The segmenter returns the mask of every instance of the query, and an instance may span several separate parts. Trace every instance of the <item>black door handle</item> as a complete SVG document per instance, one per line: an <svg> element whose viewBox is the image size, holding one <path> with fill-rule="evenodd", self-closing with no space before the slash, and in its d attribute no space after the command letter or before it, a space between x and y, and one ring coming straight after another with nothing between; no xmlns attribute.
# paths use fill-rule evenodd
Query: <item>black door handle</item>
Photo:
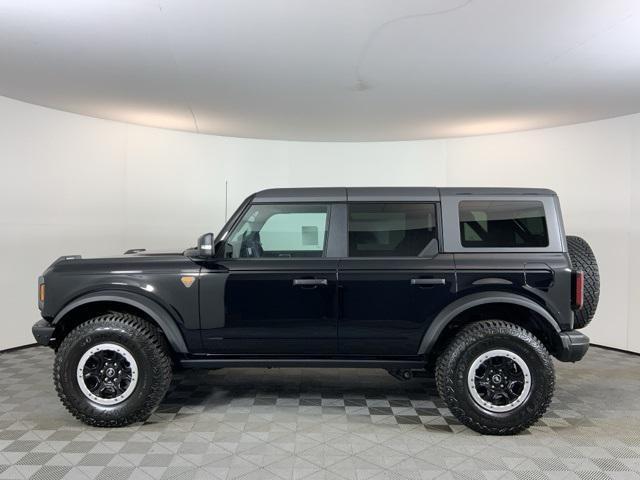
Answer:
<svg viewBox="0 0 640 480"><path fill-rule="evenodd" d="M328 285L328 280L326 279L294 279L293 282L293 286L309 287L318 286L324 286Z"/></svg>
<svg viewBox="0 0 640 480"><path fill-rule="evenodd" d="M446 285L446 280L442 278L433 278L429 279L419 278L413 278L415 279L411 279L411 285L422 286Z"/></svg>

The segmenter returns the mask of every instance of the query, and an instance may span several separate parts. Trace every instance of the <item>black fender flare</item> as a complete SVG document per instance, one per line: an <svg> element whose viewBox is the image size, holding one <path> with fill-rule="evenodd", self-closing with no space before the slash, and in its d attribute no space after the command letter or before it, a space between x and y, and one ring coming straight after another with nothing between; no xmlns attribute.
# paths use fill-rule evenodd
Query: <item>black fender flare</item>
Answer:
<svg viewBox="0 0 640 480"><path fill-rule="evenodd" d="M506 292L478 292L463 297L453 302L441 310L431 323L424 335L417 354L422 355L428 353L434 345L447 325L451 321L457 316L465 311L478 305L502 303L513 304L527 308L538 314L547 321L549 325L554 331L559 333L560 329L555 319L543 306L528 298L517 294Z"/></svg>
<svg viewBox="0 0 640 480"><path fill-rule="evenodd" d="M175 320L167 310L153 300L138 294L126 291L114 290L103 291L87 294L73 300L57 313L52 322L52 325L57 325L68 313L81 306L92 303L101 302L112 302L125 304L136 308L142 311L150 317L158 326L163 332L174 351L180 353L188 353L187 347L181 332L177 325Z"/></svg>

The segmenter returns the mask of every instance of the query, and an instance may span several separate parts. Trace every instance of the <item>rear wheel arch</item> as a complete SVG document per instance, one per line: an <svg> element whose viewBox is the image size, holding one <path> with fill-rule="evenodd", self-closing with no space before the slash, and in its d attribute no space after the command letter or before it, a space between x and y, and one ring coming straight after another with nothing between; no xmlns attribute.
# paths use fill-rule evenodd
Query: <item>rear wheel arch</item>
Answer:
<svg viewBox="0 0 640 480"><path fill-rule="evenodd" d="M470 324L478 321L496 319L502 320L522 327L534 334L553 355L561 346L559 326L551 314L534 301L522 296L506 292L484 292L477 294L472 294L461 298L446 307L438 314L429 327L423 337L418 353L432 359L436 357L448 344L461 329Z"/></svg>
<svg viewBox="0 0 640 480"><path fill-rule="evenodd" d="M56 328L54 335L56 340L54 344L59 345L62 340L73 328L98 315L114 311L133 314L147 320L158 327L164 335L174 353L189 353L183 336L179 329L173 316L160 305L152 300L140 295L131 292L109 291L104 291L83 296L72 301L63 308L54 318L52 323Z"/></svg>

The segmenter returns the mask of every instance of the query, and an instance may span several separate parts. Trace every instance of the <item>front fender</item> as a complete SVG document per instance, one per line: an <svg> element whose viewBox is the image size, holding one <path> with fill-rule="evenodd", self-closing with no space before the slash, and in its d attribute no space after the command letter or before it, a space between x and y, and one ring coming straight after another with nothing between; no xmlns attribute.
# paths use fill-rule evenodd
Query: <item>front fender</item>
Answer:
<svg viewBox="0 0 640 480"><path fill-rule="evenodd" d="M178 327L174 318L169 312L157 303L147 297L131 292L123 290L106 290L98 292L86 294L74 300L69 303L57 313L52 322L52 325L56 326L62 321L65 316L77 308L91 303L102 302L110 302L126 304L142 311L150 317L160 327L174 351L181 353L189 353L184 338Z"/></svg>
<svg viewBox="0 0 640 480"><path fill-rule="evenodd" d="M425 333L420 345L418 353L420 355L428 353L434 345L447 325L457 316L467 310L474 307L485 304L512 304L527 308L538 314L549 323L553 330L559 333L560 329L554 317L541 305L526 297L512 293L506 292L490 291L488 292L479 292L465 296L453 302L443 309L434 319Z"/></svg>

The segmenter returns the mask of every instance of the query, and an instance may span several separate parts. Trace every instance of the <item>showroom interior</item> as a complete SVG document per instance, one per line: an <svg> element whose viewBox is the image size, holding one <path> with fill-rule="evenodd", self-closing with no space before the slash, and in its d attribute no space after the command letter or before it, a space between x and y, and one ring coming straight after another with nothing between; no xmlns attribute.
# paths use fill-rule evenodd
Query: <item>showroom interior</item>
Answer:
<svg viewBox="0 0 640 480"><path fill-rule="evenodd" d="M231 0L32 1L0 0L0 301L0 479L138 479L640 479L640 323L634 313L640 304L637 273L640 269L640 6L635 0L359 0L355 1ZM282 364L191 369L174 360L170 385L149 416L127 425L88 425L69 411L52 375L57 349L36 344L31 326L41 318L39 278L56 259L67 256L119 258L128 250L171 251L184 260L205 232L219 233L248 196L267 189L310 187L495 187L549 189L558 194L565 233L586 239L597 259L600 281L598 311L584 330L591 344L584 358L574 363L554 360L556 392L540 419L516 435L484 435L465 425L440 396L430 369L400 380L382 368ZM178 288L202 296L196 270L185 270ZM142 251L108 265L102 274L143 275L119 266ZM107 277L103 281L118 290L118 279ZM244 302L259 302L261 295L247 295ZM47 295L56 295L57 288L47 283Z"/></svg>

